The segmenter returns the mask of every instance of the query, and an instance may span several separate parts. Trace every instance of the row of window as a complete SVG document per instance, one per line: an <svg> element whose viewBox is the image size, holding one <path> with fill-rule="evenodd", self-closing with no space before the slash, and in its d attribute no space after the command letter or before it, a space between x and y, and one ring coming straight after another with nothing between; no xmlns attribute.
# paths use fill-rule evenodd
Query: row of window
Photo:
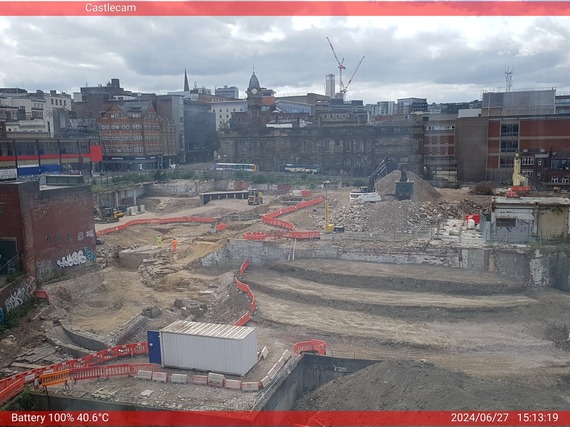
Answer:
<svg viewBox="0 0 570 427"><path fill-rule="evenodd" d="M51 101L51 105L67 106L67 104L66 100L58 99L51 98L50 101Z"/></svg>
<svg viewBox="0 0 570 427"><path fill-rule="evenodd" d="M101 142L102 141L142 141L144 136L140 135L132 135L134 136L126 135L122 135L120 136L104 136L100 137ZM146 138L149 139L153 139L151 138Z"/></svg>
<svg viewBox="0 0 570 427"><path fill-rule="evenodd" d="M108 154L111 153L143 153L143 150L144 151L142 146L113 146L111 147L105 147L104 152Z"/></svg>

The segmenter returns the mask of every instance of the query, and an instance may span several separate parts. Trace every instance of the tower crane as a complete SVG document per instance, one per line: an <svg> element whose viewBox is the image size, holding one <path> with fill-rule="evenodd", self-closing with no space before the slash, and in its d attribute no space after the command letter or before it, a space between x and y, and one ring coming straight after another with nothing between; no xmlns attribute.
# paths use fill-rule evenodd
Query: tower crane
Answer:
<svg viewBox="0 0 570 427"><path fill-rule="evenodd" d="M345 87L343 80L343 70L346 70L346 67L344 65L344 57L341 61L338 56L332 44L332 43L328 37L326 37L333 54L338 65L339 71L339 91L341 94L343 100L350 84L352 81L361 64L365 57L363 56L360 60L347 85Z"/></svg>
<svg viewBox="0 0 570 427"><path fill-rule="evenodd" d="M363 56L360 60L355 70L349 80L346 86L347 87L344 87L343 97L344 99L344 95L348 89L356 73L360 67L361 64L365 57Z"/></svg>
<svg viewBox="0 0 570 427"><path fill-rule="evenodd" d="M340 92L343 93L344 85L342 77L343 70L347 69L344 65L344 58L341 59L343 60L339 60L339 58L332 44L332 43L328 37L326 37L333 54L338 65L339 71L339 82Z"/></svg>

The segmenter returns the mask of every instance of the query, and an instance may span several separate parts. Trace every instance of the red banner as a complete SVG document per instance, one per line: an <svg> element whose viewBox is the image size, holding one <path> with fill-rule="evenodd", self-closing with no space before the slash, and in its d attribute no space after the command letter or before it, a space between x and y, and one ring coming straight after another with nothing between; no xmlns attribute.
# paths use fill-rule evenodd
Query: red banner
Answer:
<svg viewBox="0 0 570 427"><path fill-rule="evenodd" d="M15 426L35 426L39 425L60 426L146 426L150 424L156 426L285 426L426 426L570 426L570 411L330 411L308 412L281 411L253 412L220 411L202 412L180 411L116 411L17 412L5 411L0 413L0 425L8 427Z"/></svg>
<svg viewBox="0 0 570 427"><path fill-rule="evenodd" d="M570 16L570 2L562 1L343 1L125 1L0 1L0 16Z"/></svg>

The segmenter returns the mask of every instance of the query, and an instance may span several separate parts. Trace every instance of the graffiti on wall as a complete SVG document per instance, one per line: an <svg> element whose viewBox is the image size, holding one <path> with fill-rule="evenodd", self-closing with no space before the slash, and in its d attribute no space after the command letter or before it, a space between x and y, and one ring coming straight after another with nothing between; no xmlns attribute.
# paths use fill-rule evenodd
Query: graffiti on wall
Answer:
<svg viewBox="0 0 570 427"><path fill-rule="evenodd" d="M96 256L95 252L91 251L86 245L83 249L85 255L88 260L92 261L96 261Z"/></svg>
<svg viewBox="0 0 570 427"><path fill-rule="evenodd" d="M82 250L80 250L61 258L60 260L57 260L57 264L62 268L70 267L78 265L85 263L87 259Z"/></svg>
<svg viewBox="0 0 570 427"><path fill-rule="evenodd" d="M33 295L35 288L35 280L31 278L27 278L26 280L22 282L16 290L14 290L4 302L4 306L7 313L18 307L24 303L29 297Z"/></svg>

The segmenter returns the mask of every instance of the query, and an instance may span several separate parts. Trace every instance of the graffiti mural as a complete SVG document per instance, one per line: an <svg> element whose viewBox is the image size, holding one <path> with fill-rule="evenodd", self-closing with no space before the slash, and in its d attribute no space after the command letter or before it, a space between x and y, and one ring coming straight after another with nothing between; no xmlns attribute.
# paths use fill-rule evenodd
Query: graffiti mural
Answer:
<svg viewBox="0 0 570 427"><path fill-rule="evenodd" d="M65 256L56 262L61 268L70 267L85 263L87 259L82 250L78 250L80 251L74 252L66 257Z"/></svg>
<svg viewBox="0 0 570 427"><path fill-rule="evenodd" d="M77 240L80 241L82 241L84 238L84 234L83 232L79 232L77 236Z"/></svg>
<svg viewBox="0 0 570 427"><path fill-rule="evenodd" d="M7 312L9 312L14 309L23 304L26 298L26 292L25 288L21 287L12 293L5 301L5 305Z"/></svg>
<svg viewBox="0 0 570 427"><path fill-rule="evenodd" d="M83 249L85 255L87 259L91 261L95 261L96 259L96 254L92 251L86 246Z"/></svg>
<svg viewBox="0 0 570 427"><path fill-rule="evenodd" d="M86 232L86 237L90 237L91 238L95 237L95 233L94 230L90 230Z"/></svg>

